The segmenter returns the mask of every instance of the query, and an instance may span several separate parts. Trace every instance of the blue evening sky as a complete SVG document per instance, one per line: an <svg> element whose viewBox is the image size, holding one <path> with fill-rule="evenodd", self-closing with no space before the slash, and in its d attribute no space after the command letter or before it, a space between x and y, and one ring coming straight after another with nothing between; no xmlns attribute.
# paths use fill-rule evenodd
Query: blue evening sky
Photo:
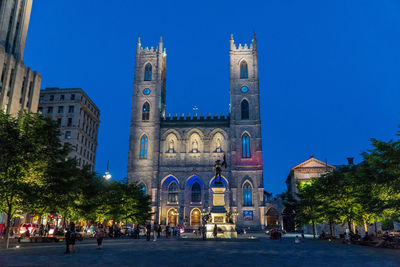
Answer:
<svg viewBox="0 0 400 267"><path fill-rule="evenodd" d="M98 142L96 171L105 172L107 160L110 159L110 169L116 179L124 178L126 173L135 48L136 39L140 34L143 46L156 46L162 33L167 53L167 113L193 113L193 106L197 105L199 113L227 113L229 102L229 34L233 32L236 43L250 43L254 30L258 39L265 189L276 194L286 190L285 180L291 168L313 155L317 158L332 164L344 164L347 157L354 156L358 163L361 159L360 153L369 148L371 137L386 140L394 137L400 122L400 0L340 0L324 1L318 0L206 1L60 0L34 0L24 62L42 74L42 87L82 87L101 110L101 122Z"/></svg>

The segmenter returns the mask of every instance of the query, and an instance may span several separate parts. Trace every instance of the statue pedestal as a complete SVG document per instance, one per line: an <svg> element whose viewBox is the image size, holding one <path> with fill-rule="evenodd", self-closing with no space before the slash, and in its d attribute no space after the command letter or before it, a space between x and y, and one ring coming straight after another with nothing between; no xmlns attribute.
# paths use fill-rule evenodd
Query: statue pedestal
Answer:
<svg viewBox="0 0 400 267"><path fill-rule="evenodd" d="M211 189L213 192L213 206L211 210L211 222L206 225L207 232L206 235L207 238L214 238L214 229L216 224L218 229L217 238L237 238L237 233L235 229L235 224L228 222L227 217L225 206L225 192L226 188L220 180L219 182L215 182Z"/></svg>

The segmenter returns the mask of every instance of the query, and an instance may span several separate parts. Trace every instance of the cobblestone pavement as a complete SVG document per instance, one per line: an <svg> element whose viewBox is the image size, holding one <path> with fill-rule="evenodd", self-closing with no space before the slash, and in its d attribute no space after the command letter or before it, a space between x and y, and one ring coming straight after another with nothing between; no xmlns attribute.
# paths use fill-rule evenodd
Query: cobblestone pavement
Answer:
<svg viewBox="0 0 400 267"><path fill-rule="evenodd" d="M295 244L292 237L285 238L281 241L274 241L260 235L259 241L233 241L229 242L219 241L187 241L162 238L155 242L143 240L123 239L112 240L108 239L104 240L103 249L97 250L96 240L88 240L77 242L75 254L64 255L65 243L43 244L27 243L20 244L20 248L12 248L8 250L0 249L0 266L137 266L253 266L395 266L400 266L400 250L383 249L307 239L303 244Z"/></svg>

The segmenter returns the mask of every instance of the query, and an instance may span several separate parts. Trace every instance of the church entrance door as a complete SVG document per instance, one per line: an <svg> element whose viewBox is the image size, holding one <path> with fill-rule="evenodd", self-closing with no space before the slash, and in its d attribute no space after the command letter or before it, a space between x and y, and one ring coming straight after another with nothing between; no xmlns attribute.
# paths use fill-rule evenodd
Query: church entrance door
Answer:
<svg viewBox="0 0 400 267"><path fill-rule="evenodd" d="M196 208L191 211L191 213L190 222L191 226L199 226L200 224L201 217L201 213L199 209Z"/></svg>
<svg viewBox="0 0 400 267"><path fill-rule="evenodd" d="M170 209L168 212L168 220L167 225L169 224L171 226L177 226L177 218L178 214L176 210L177 209Z"/></svg>

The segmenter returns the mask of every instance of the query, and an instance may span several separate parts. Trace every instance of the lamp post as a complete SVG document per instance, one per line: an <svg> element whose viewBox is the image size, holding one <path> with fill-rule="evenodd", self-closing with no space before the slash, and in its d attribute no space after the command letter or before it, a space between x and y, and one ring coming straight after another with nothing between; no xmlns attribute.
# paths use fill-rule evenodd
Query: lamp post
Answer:
<svg viewBox="0 0 400 267"><path fill-rule="evenodd" d="M110 180L112 177L111 173L109 171L109 159L107 162L107 171L106 169L104 176L103 174L103 178L107 179L105 180Z"/></svg>

